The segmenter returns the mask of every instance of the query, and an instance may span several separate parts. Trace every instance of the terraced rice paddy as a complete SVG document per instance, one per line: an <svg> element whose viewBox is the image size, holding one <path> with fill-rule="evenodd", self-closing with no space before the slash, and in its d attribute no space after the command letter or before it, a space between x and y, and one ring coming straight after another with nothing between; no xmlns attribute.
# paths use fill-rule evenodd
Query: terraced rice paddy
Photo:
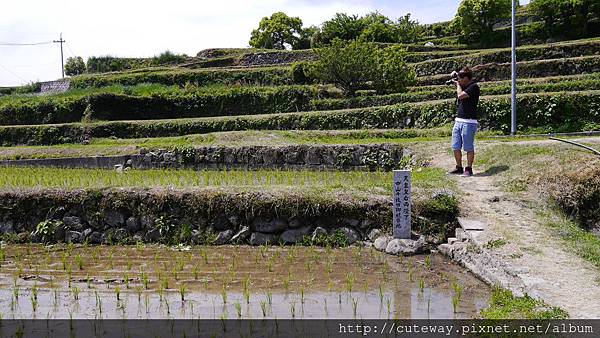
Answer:
<svg viewBox="0 0 600 338"><path fill-rule="evenodd" d="M134 246L12 245L2 247L2 269L0 273L0 293L4 319L21 318L116 318L183 318L196 319L279 318L472 318L486 305L489 290L486 285L437 255L399 259L368 248L331 249L314 247L189 247L183 246L169 247L138 244Z"/></svg>

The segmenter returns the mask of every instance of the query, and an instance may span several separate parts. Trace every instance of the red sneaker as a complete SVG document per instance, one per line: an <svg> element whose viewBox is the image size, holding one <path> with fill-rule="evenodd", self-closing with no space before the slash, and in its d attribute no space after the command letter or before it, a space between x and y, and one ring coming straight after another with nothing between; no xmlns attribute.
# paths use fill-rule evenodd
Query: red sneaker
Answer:
<svg viewBox="0 0 600 338"><path fill-rule="evenodd" d="M464 177L468 177L473 176L473 174L472 167L465 167L464 169L464 173L461 175Z"/></svg>

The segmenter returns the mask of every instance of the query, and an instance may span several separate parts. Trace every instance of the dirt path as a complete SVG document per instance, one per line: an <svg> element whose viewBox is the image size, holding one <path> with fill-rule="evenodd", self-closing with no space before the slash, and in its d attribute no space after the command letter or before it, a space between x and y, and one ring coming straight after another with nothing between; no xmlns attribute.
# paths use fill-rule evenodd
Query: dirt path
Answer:
<svg viewBox="0 0 600 338"><path fill-rule="evenodd" d="M520 278L525 286L525 292L532 296L543 300L550 305L559 307L567 311L572 318L600 318L600 283L600 271L590 263L570 252L549 230L535 214L540 202L533 197L518 197L499 188L498 183L502 179L502 175L488 175L482 174L485 169L475 164L473 177L455 177L461 192L461 217L483 221L488 226L477 238L479 243L486 243L492 240L503 239L508 243L488 250L493 257L506 262L514 274ZM432 154L432 165L446 169L454 168L454 158L446 152ZM514 143L541 144L547 141L522 141ZM486 152L484 145L479 152Z"/></svg>

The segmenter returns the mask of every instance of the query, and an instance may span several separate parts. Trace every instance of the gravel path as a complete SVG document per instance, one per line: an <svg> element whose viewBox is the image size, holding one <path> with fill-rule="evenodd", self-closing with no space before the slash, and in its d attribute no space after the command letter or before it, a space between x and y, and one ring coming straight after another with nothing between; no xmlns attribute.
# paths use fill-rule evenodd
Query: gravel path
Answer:
<svg viewBox="0 0 600 338"><path fill-rule="evenodd" d="M477 237L477 241L483 243L502 238L508 243L486 250L495 258L508 264L512 274L520 278L525 286L525 292L533 297L541 299L550 305L559 307L567 311L571 318L600 318L600 289L600 270L588 262L571 252L542 222L535 212L544 206L537 196L518 197L501 189L498 184L502 178L501 174L485 175L484 168L478 166L475 161L475 177L456 177L461 193L461 217L483 221L488 227ZM432 165L447 169L454 168L454 158L446 152L435 154L429 154L432 158ZM544 144L549 141L518 141L514 144ZM486 151L483 146L480 151Z"/></svg>

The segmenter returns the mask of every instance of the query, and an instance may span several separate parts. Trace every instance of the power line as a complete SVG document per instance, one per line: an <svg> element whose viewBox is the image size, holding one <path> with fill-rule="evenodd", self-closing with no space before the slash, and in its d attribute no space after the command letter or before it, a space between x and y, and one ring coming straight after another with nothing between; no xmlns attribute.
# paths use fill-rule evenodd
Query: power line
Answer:
<svg viewBox="0 0 600 338"><path fill-rule="evenodd" d="M0 42L0 45L5 46L25 46L42 45L54 43L51 41L46 41L46 42L28 43L22 43L4 42Z"/></svg>
<svg viewBox="0 0 600 338"><path fill-rule="evenodd" d="M76 57L75 53L72 51L68 43L65 42L65 44L70 54L74 57Z"/></svg>
<svg viewBox="0 0 600 338"><path fill-rule="evenodd" d="M26 82L28 81L18 75L12 72L12 71L5 67L1 64L0 63L0 67L7 71L9 73L16 77L25 82Z"/></svg>

